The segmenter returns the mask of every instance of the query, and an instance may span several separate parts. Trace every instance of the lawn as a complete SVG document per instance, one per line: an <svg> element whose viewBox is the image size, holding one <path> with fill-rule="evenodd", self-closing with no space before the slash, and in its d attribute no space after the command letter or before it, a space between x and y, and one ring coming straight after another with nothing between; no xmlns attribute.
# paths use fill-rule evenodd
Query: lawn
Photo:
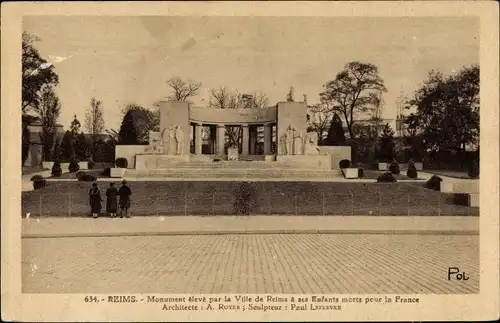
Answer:
<svg viewBox="0 0 500 323"><path fill-rule="evenodd" d="M133 193L131 210L134 215L232 215L247 211L251 214L322 215L456 215L479 215L479 209L451 204L452 195L426 189L423 183L389 183L309 182L220 182L198 181L168 181L163 182L131 181L129 184ZM87 216L89 211L87 192L92 184L88 182L49 182L47 187L39 190L22 193L22 215L30 212L32 216ZM103 193L109 184L102 180L98 185Z"/></svg>

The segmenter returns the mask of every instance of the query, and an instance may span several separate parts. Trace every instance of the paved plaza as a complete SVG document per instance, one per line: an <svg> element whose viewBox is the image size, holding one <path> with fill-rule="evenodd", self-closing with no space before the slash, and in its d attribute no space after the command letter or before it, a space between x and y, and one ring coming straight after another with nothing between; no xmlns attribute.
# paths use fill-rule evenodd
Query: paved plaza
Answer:
<svg viewBox="0 0 500 323"><path fill-rule="evenodd" d="M22 239L22 289L24 293L399 293L427 293L446 294L479 292L479 235L471 234L281 234L163 235L27 238ZM457 267L470 278L466 281L447 280L448 267Z"/></svg>

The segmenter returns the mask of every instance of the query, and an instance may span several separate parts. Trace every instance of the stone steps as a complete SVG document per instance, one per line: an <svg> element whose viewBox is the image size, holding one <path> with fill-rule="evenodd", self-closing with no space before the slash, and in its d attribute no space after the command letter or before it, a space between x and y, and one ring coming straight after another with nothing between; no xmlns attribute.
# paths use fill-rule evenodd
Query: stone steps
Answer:
<svg viewBox="0 0 500 323"><path fill-rule="evenodd" d="M292 164L272 162L256 161L222 161L218 162L206 161L191 161L187 163L183 162L175 165L176 168L192 168L196 169L200 168L207 169L214 169L212 168L223 169L282 169L286 168L287 169L296 168L297 166Z"/></svg>

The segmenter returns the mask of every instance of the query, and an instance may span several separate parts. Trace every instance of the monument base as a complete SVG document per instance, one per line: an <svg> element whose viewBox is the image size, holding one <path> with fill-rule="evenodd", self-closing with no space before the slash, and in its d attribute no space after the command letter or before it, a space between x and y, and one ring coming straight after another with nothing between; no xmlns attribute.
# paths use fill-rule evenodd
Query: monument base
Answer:
<svg viewBox="0 0 500 323"><path fill-rule="evenodd" d="M277 155L276 158L276 162L279 164L293 165L298 168L306 168L315 169L328 170L332 169L331 161L331 157L328 155Z"/></svg>
<svg viewBox="0 0 500 323"><path fill-rule="evenodd" d="M169 168L181 163L190 161L190 155L172 155L150 154L137 154L135 160L135 169L139 170L152 169L160 169Z"/></svg>

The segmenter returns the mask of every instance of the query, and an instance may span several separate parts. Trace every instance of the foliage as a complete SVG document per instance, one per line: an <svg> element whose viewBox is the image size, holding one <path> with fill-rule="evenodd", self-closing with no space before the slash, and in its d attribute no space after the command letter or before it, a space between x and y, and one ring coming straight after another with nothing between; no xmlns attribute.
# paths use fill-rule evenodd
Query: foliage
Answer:
<svg viewBox="0 0 500 323"><path fill-rule="evenodd" d="M468 176L472 178L476 178L479 177L479 164L475 158L470 164L469 167Z"/></svg>
<svg viewBox="0 0 500 323"><path fill-rule="evenodd" d="M91 182L96 181L96 177L92 175L85 172L78 172L76 175L78 181L86 181Z"/></svg>
<svg viewBox="0 0 500 323"><path fill-rule="evenodd" d="M85 118L85 127L88 132L92 135L91 150L91 155L95 160L95 154L96 152L94 148L94 144L97 139L97 135L102 134L104 130L104 126L103 109L102 102L92 98L90 102L90 106L86 113Z"/></svg>
<svg viewBox="0 0 500 323"><path fill-rule="evenodd" d="M51 174L54 177L60 177L62 175L62 171L60 161L59 159L55 159L52 167Z"/></svg>
<svg viewBox="0 0 500 323"><path fill-rule="evenodd" d="M286 101L289 102L294 102L294 88L295 87L291 86L288 93L287 93L286 97Z"/></svg>
<svg viewBox="0 0 500 323"><path fill-rule="evenodd" d="M379 183L390 182L397 182L396 178L395 178L391 172L385 172L385 173L381 175L377 178L377 182Z"/></svg>
<svg viewBox="0 0 500 323"><path fill-rule="evenodd" d="M30 180L31 181L41 181L45 179L40 175L35 175L31 177Z"/></svg>
<svg viewBox="0 0 500 323"><path fill-rule="evenodd" d="M362 168L358 168L358 178L363 178L364 176L364 169Z"/></svg>
<svg viewBox="0 0 500 323"><path fill-rule="evenodd" d="M407 103L407 108L415 111L404 119L410 135L420 134L423 138L422 144L427 151L465 151L466 146L478 144L479 138L479 93L480 87L479 66L465 67L457 73L447 76L435 71L430 72L428 78Z"/></svg>
<svg viewBox="0 0 500 323"><path fill-rule="evenodd" d="M46 180L42 178L41 180L37 180L33 181L33 186L34 190L40 189L47 186L47 182Z"/></svg>
<svg viewBox="0 0 500 323"><path fill-rule="evenodd" d="M395 161L393 161L389 166L389 170L392 174L399 175L400 173L400 169L399 164Z"/></svg>
<svg viewBox="0 0 500 323"><path fill-rule="evenodd" d="M53 154L52 159L53 161L60 160L62 156L61 151L60 145L58 141L56 139L56 142L54 146Z"/></svg>
<svg viewBox="0 0 500 323"><path fill-rule="evenodd" d="M374 102L375 94L386 91L383 81L379 75L378 67L372 64L357 62L351 62L346 64L343 70L336 75L335 79L327 82L324 86L324 90L320 95L322 101L329 102L332 112L338 112L344 119L351 138L354 138L353 125L356 118L360 113L366 113L371 109Z"/></svg>
<svg viewBox="0 0 500 323"><path fill-rule="evenodd" d="M439 176L435 175L434 175L425 183L426 188L438 191L440 191L440 188L442 180Z"/></svg>
<svg viewBox="0 0 500 323"><path fill-rule="evenodd" d="M454 193L453 196L453 203L457 205L466 206L470 206L470 194L466 193Z"/></svg>
<svg viewBox="0 0 500 323"><path fill-rule="evenodd" d="M342 146L346 144L346 140L343 126L342 125L342 121L339 115L335 113L332 118L330 126L328 130L327 136L324 141L323 145L336 146Z"/></svg>
<svg viewBox="0 0 500 323"><path fill-rule="evenodd" d="M138 144L146 144L149 139L149 132L152 131L160 132L160 122L159 111L158 109L154 110L147 109L141 106L134 103L126 105L122 112L123 117L122 120L122 125L118 133L117 137L117 141L120 141L120 132L124 131L127 132L127 129L131 129L130 126L133 123L136 134ZM124 122L127 125L125 129L123 129ZM133 139L136 136L131 134Z"/></svg>
<svg viewBox="0 0 500 323"><path fill-rule="evenodd" d="M395 155L394 134L394 132L388 124L386 124L382 131L379 138L378 159L383 162L388 162L393 160Z"/></svg>
<svg viewBox="0 0 500 323"><path fill-rule="evenodd" d="M68 162L75 156L74 141L73 135L70 131L66 131L62 139L60 149L61 147L61 157L63 162Z"/></svg>
<svg viewBox="0 0 500 323"><path fill-rule="evenodd" d="M75 157L83 161L87 159L90 148L90 145L87 139L87 137L82 131L81 133L77 133L76 136L74 143L74 149Z"/></svg>
<svg viewBox="0 0 500 323"><path fill-rule="evenodd" d="M199 94L199 91L201 87L202 83L197 83L190 80L184 81L180 77L176 76L171 78L166 81L168 87L170 87L170 92L167 99L174 101L187 101L191 98Z"/></svg>
<svg viewBox="0 0 500 323"><path fill-rule="evenodd" d="M307 132L316 132L318 136L318 145L328 145L325 141L325 135L328 131L331 126L332 118L331 113L329 113L328 106L325 102L313 105L307 105Z"/></svg>
<svg viewBox="0 0 500 323"><path fill-rule="evenodd" d="M111 172L110 168L103 168L105 169L101 172L101 176L105 177L109 177L111 176Z"/></svg>
<svg viewBox="0 0 500 323"><path fill-rule="evenodd" d="M95 167L95 162L93 160L89 160L87 163L87 167L90 171L91 170Z"/></svg>
<svg viewBox="0 0 500 323"><path fill-rule="evenodd" d="M52 87L48 85L44 85L41 90L38 110L39 118L42 128L40 136L42 146L43 160L48 161L52 158L52 153L51 153L56 135L56 131L57 119L59 118L61 105Z"/></svg>
<svg viewBox="0 0 500 323"><path fill-rule="evenodd" d="M133 111L129 110L124 116L122 122L118 135L118 144L123 145L139 145L138 132L136 128L136 123L134 122Z"/></svg>
<svg viewBox="0 0 500 323"><path fill-rule="evenodd" d="M72 158L70 161L68 169L70 173L74 173L78 171L79 169L79 162L76 158Z"/></svg>
<svg viewBox="0 0 500 323"><path fill-rule="evenodd" d="M115 164L117 168L127 168L128 166L128 160L125 158L121 158L121 157L116 159Z"/></svg>
<svg viewBox="0 0 500 323"><path fill-rule="evenodd" d="M93 161L98 162L114 163L115 159L115 147L116 143L112 140L106 140L99 139L93 143L93 149L95 152L95 158L92 158Z"/></svg>
<svg viewBox="0 0 500 323"><path fill-rule="evenodd" d="M38 113L38 110L40 106L40 92L44 86L52 87L57 85L59 81L58 76L54 71L54 65L42 58L38 50L34 47L34 43L39 40L36 36L23 32L22 37L22 112L25 113L31 111Z"/></svg>
<svg viewBox="0 0 500 323"><path fill-rule="evenodd" d="M349 168L351 167L351 161L347 159L344 159L339 162L339 167L340 169Z"/></svg>
<svg viewBox="0 0 500 323"><path fill-rule="evenodd" d="M72 121L70 125L70 131L74 134L72 135L76 136L80 133L81 125L81 124L77 118L76 114L75 116L74 114L74 119Z"/></svg>
<svg viewBox="0 0 500 323"><path fill-rule="evenodd" d="M415 164L414 162L409 162L407 173L406 172L408 178L415 179L419 176L418 175Z"/></svg>
<svg viewBox="0 0 500 323"><path fill-rule="evenodd" d="M22 165L24 165L27 159L28 159L30 147L30 142L31 138L29 128L29 124L37 119L36 117L31 116L27 114L22 114Z"/></svg>

